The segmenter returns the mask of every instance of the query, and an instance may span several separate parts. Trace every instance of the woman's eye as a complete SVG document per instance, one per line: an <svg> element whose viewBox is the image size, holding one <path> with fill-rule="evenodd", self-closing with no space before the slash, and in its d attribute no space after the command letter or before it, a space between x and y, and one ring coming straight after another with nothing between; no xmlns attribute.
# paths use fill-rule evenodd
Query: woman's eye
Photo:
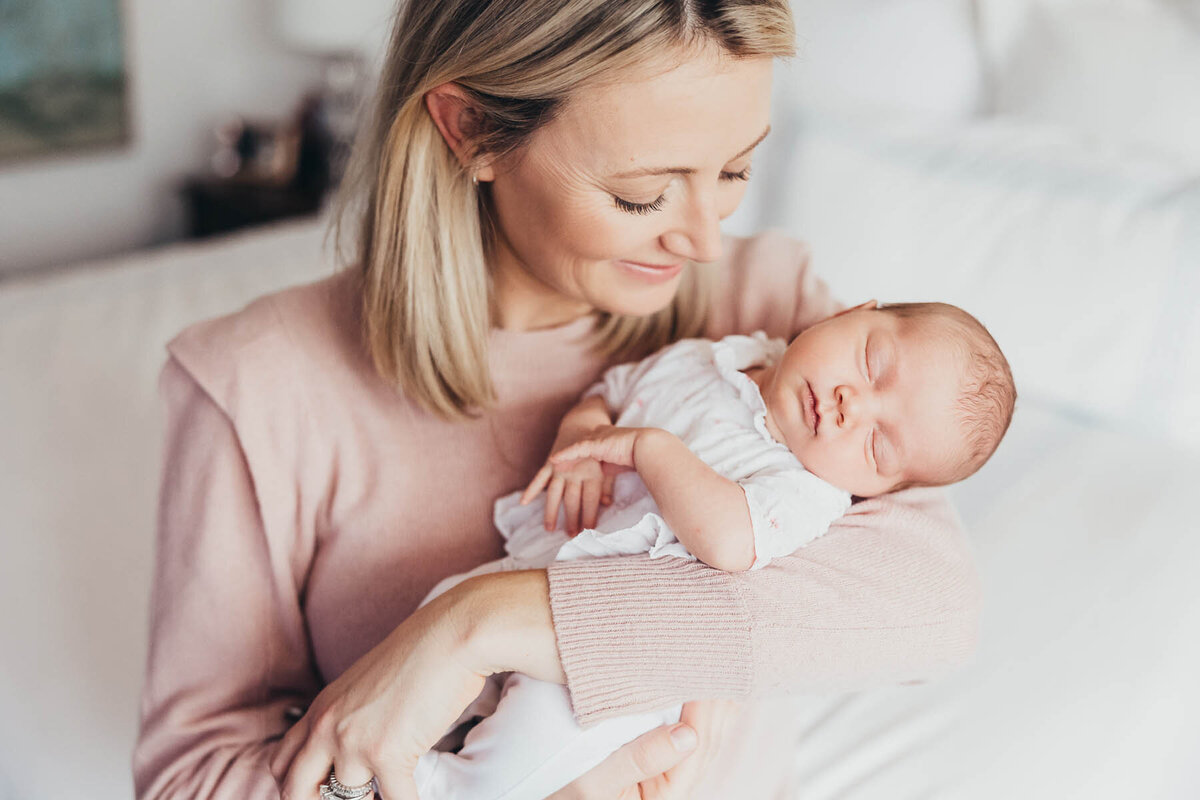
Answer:
<svg viewBox="0 0 1200 800"><path fill-rule="evenodd" d="M735 172L724 171L720 173L720 180L725 181L746 181L749 179L751 172L751 168L748 166L741 171Z"/></svg>
<svg viewBox="0 0 1200 800"><path fill-rule="evenodd" d="M661 195L654 201L647 203L639 203L628 201L614 195L614 199L617 207L624 212L644 215L661 210L665 202L665 195Z"/></svg>

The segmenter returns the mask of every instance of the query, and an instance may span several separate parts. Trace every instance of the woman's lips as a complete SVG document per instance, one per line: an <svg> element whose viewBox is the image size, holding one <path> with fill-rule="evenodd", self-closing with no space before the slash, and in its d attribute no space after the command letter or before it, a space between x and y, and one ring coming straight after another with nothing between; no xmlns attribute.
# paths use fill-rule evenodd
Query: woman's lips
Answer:
<svg viewBox="0 0 1200 800"><path fill-rule="evenodd" d="M651 264L621 260L615 262L628 273L650 283L661 283L672 279L681 272L684 262L664 265L660 264Z"/></svg>

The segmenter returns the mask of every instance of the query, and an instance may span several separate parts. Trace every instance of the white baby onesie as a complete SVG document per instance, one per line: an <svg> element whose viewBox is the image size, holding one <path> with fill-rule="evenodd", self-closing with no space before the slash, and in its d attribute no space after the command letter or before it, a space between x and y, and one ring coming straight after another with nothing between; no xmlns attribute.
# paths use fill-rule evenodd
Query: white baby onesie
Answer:
<svg viewBox="0 0 1200 800"><path fill-rule="evenodd" d="M740 484L746 496L752 522L756 557L751 569L763 568L773 558L790 554L823 533L850 506L850 495L809 473L784 444L774 441L765 425L765 406L756 384L740 370L775 363L787 345L760 332L751 336L733 335L716 342L700 339L682 340L639 362L612 367L584 396L602 395L619 426L664 428L679 437L694 453L721 475ZM421 758L415 775L422 800L540 800L589 770L623 744L660 725L679 721L680 706L602 721L584 731L574 720L566 688L516 673L495 683L459 720L486 717L471 729L458 753L432 751ZM493 517L510 556L440 582L425 602L473 575L502 570L543 567L555 560L635 554L696 560L675 537L638 474L629 471L615 477L612 505L601 508L596 527L570 538L560 529L548 533L543 527L544 495L521 507L519 491L498 499Z"/></svg>

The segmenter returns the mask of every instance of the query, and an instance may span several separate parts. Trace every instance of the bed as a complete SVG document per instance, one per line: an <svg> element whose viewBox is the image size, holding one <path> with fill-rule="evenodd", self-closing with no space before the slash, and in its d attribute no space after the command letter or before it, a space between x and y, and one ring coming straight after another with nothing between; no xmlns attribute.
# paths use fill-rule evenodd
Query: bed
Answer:
<svg viewBox="0 0 1200 800"><path fill-rule="evenodd" d="M807 723L793 763L807 799L1200 798L1200 588L1200 529L1190 495L1200 483L1200 116L1193 90L1200 82L1200 17L1187 2L1055 0L844 0L797 3L807 59L780 76L773 126L747 201L727 226L733 233L776 226L811 242L818 270L845 301L939 299L961 304L979 316L1009 353L1021 394L1011 432L988 467L952 491L981 568L985 601L980 648L969 667L940 682L791 701ZM0 449L4 462L0 564L0 799L30 796L29 784L54 779L55 797L112 800L132 796L129 766L143 661L163 416L154 389L167 338L190 322L232 310L265 291L328 275L335 263L323 246L324 220L312 220L0 282ZM1100 68L1111 85L1105 105L1081 90ZM1104 44L1120 31L1124 71L1111 67Z"/></svg>

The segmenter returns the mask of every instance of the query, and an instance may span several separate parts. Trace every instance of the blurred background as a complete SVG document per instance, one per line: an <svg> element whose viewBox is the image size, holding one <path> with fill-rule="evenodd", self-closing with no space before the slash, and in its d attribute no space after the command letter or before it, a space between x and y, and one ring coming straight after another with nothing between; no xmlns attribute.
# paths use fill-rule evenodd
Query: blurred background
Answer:
<svg viewBox="0 0 1200 800"><path fill-rule="evenodd" d="M816 268L842 300L942 300L966 307L988 326L1011 360L1021 396L1012 429L991 464L952 491L980 565L985 603L980 651L971 667L933 684L790 700L809 723L794 763L806 800L882 798L1200 798L1200 621L1200 524L1191 505L1200 472L1200 0L794 0L800 55L777 71L772 132L757 153L746 201L725 226L733 234L776 228L809 242ZM326 204L363 90L370 86L392 9L388 0L95 0L0 0L0 571L0 799L25 797L28 781L53 778L56 798L130 797L129 765L143 662L163 418L155 389L166 340L191 322L236 310L261 293L328 275L336 265L322 245Z"/></svg>
<svg viewBox="0 0 1200 800"><path fill-rule="evenodd" d="M0 277L227 230L237 225L315 211L325 188L323 150L353 128L353 93L365 85L368 61L378 55L393 8L380 0L289 0L189 2L185 0L2 0L0 14ZM303 164L297 150L306 134Z"/></svg>

